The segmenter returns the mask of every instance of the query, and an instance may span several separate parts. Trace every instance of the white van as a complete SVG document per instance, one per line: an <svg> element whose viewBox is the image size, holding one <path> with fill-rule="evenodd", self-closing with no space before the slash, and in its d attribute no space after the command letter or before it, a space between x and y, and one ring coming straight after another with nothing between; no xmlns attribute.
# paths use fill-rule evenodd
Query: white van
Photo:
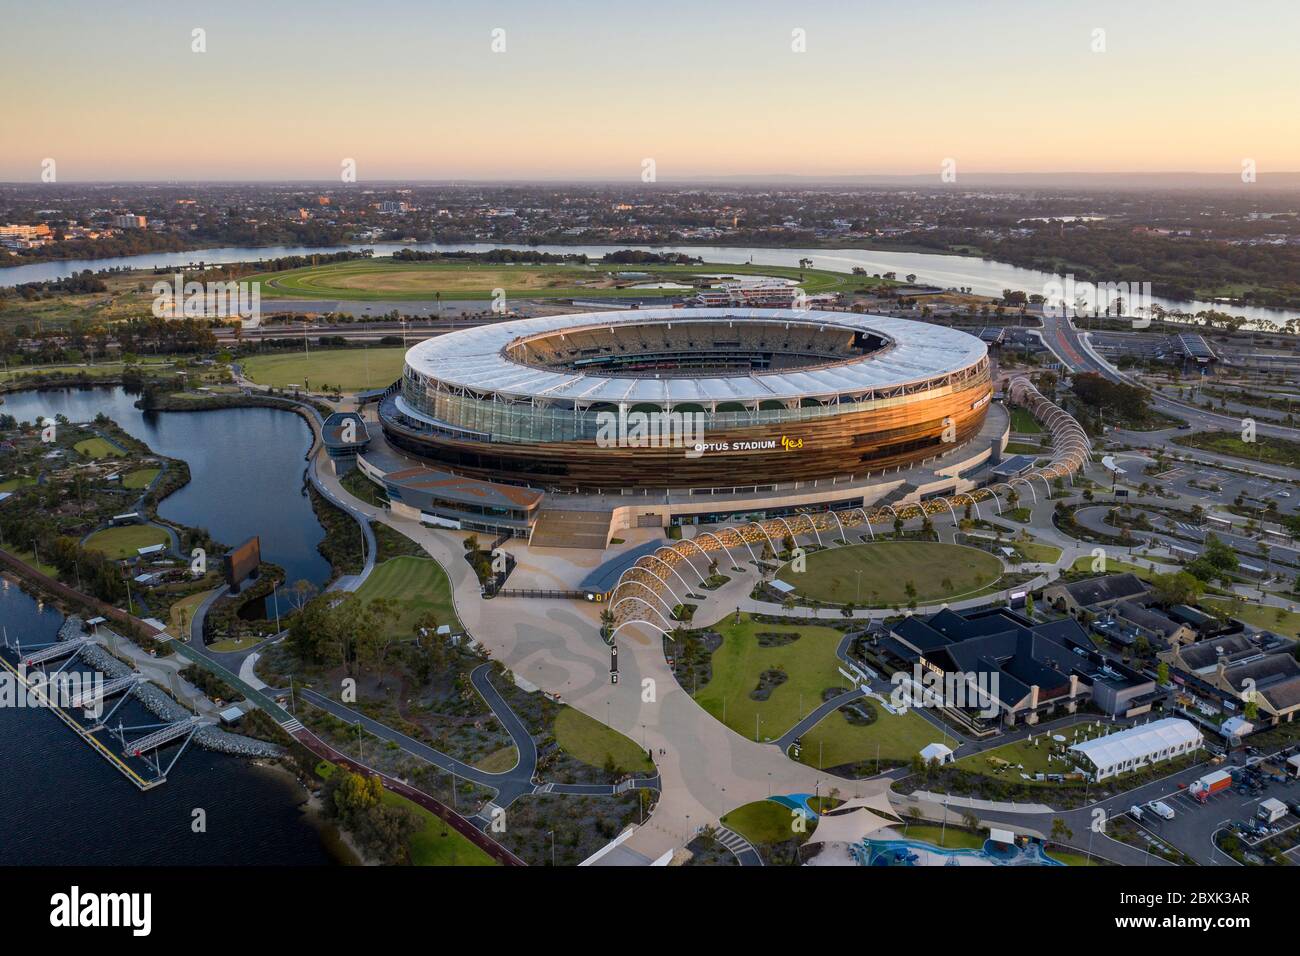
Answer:
<svg viewBox="0 0 1300 956"><path fill-rule="evenodd" d="M1175 816L1175 812L1173 808L1162 801L1154 801L1148 804L1149 809L1162 819L1166 820L1172 820Z"/></svg>

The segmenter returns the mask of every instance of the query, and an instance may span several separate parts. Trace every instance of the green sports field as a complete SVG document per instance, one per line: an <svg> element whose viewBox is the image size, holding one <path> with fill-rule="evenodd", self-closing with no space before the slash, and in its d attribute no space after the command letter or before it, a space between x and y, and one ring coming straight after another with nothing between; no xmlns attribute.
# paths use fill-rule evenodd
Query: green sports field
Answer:
<svg viewBox="0 0 1300 956"><path fill-rule="evenodd" d="M96 459L107 457L122 457L124 453L102 438L98 437L92 437L76 443L73 448L79 453L88 457Z"/></svg>
<svg viewBox="0 0 1300 956"><path fill-rule="evenodd" d="M166 532L160 528L150 525L126 525L104 529L90 536L84 545L87 549L100 551L113 560L136 556L139 548L168 543L170 539Z"/></svg>
<svg viewBox="0 0 1300 956"><path fill-rule="evenodd" d="M122 484L124 488L136 490L147 488L160 472L160 468L141 468L129 472L122 477Z"/></svg>
<svg viewBox="0 0 1300 956"><path fill-rule="evenodd" d="M795 587L800 596L824 602L870 606L902 605L908 603L907 582L913 583L918 603L923 604L971 595L996 582L1002 573L1002 563L991 554L972 548L936 542L912 541L888 541L835 548L809 554L804 572L795 572L789 563L781 568L779 578Z"/></svg>
<svg viewBox="0 0 1300 956"><path fill-rule="evenodd" d="M497 289L504 290L507 298L636 297L656 294L649 286L659 282L705 287L712 281L701 277L716 275L754 275L797 280L805 293L845 292L882 283L873 277L821 270L801 270L787 267L720 264L678 265L588 264L512 264L477 262L402 262L387 258L372 258L251 276L246 281L259 282L262 296L363 301L431 300L438 294L444 299L489 300Z"/></svg>
<svg viewBox="0 0 1300 956"><path fill-rule="evenodd" d="M405 349L397 348L315 350L308 354L301 352L254 356L242 361L242 370L245 376L258 384L283 388L291 385L306 386L318 390L324 386L337 386L347 393L388 386L401 376Z"/></svg>
<svg viewBox="0 0 1300 956"><path fill-rule="evenodd" d="M432 559L409 556L393 558L378 565L356 594L361 600L368 601L380 598L395 599L399 605L399 616L392 628L400 639L413 638L415 621L426 611L433 610L439 624L449 625L454 632L462 628L452 606L450 582L440 564Z"/></svg>

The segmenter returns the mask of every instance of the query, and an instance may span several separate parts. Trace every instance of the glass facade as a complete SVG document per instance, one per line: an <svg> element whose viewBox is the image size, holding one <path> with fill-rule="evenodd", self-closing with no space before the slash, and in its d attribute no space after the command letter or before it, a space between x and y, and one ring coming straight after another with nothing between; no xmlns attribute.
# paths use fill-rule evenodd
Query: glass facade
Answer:
<svg viewBox="0 0 1300 956"><path fill-rule="evenodd" d="M617 406L604 402L577 409L572 402L538 407L526 401L514 401L488 393L480 397L451 391L407 366L403 375L402 398L410 409L467 438L488 441L533 442L595 441L602 427L603 413L617 412ZM736 401L717 403L731 410L710 410L696 402L678 402L669 407L641 403L628 407L628 411L700 414L704 433L764 425L784 425L820 420L842 414L883 410L908 404L919 394L938 398L989 380L988 359L983 359L965 372L910 386L888 397L868 396L855 399L843 398L836 404L821 404L807 398L797 407L768 407L772 402L755 403L752 409L736 410Z"/></svg>

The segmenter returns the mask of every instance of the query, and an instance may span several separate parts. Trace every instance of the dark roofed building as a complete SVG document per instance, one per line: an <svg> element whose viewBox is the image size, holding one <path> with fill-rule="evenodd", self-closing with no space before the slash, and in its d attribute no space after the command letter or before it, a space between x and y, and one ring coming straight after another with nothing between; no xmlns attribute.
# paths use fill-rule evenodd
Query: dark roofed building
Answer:
<svg viewBox="0 0 1300 956"><path fill-rule="evenodd" d="M1240 632L1213 637L1188 646L1175 646L1158 656L1172 669L1174 682L1186 693L1230 712L1242 712L1253 700L1258 713L1249 720L1256 728L1291 721L1300 710L1300 665L1294 658L1290 642L1279 645Z"/></svg>
<svg viewBox="0 0 1300 956"><path fill-rule="evenodd" d="M356 466L357 455L368 447L371 440L366 423L357 412L335 412L327 417L321 427L321 438L336 474L342 475Z"/></svg>
<svg viewBox="0 0 1300 956"><path fill-rule="evenodd" d="M1034 456L1024 455L1014 455L997 464L991 469L990 474L999 481L1006 481L1023 475L1033 467L1035 460Z"/></svg>
<svg viewBox="0 0 1300 956"><path fill-rule="evenodd" d="M937 673L945 676L945 697L940 706L975 732L988 732L995 719L1011 725L1024 720L1033 724L1044 716L1075 712L1079 703L1091 697L1108 713L1127 717L1146 712L1155 696L1154 682L1136 671L1102 658L1078 622L1069 618L1038 624L1008 609L1000 607L957 612L947 608L927 618L909 616L891 627L890 637L880 644L882 653L900 668L918 674ZM995 718L970 699L956 701L948 700L948 680L961 674L960 685L977 684L997 706Z"/></svg>
<svg viewBox="0 0 1300 956"><path fill-rule="evenodd" d="M424 467L407 468L380 474L368 465L363 465L363 471L384 486L393 512L435 526L527 537L545 493L532 488L491 482Z"/></svg>
<svg viewBox="0 0 1300 956"><path fill-rule="evenodd" d="M1165 649L1172 644L1189 643L1195 639L1196 632L1190 627L1153 608L1149 608L1129 599L1116 603L1093 627L1111 641L1122 646L1131 646L1143 637L1156 651Z"/></svg>
<svg viewBox="0 0 1300 956"><path fill-rule="evenodd" d="M1132 572L1124 572L1064 583L1059 582L1046 587L1043 593L1046 602L1057 609L1077 616L1082 610L1096 613L1123 601L1133 600L1145 596L1150 589Z"/></svg>
<svg viewBox="0 0 1300 956"><path fill-rule="evenodd" d="M1175 669L1190 674L1201 674L1214 671L1221 659L1230 663L1260 654L1261 650L1258 645L1243 633L1209 639L1185 646L1172 648L1157 656Z"/></svg>

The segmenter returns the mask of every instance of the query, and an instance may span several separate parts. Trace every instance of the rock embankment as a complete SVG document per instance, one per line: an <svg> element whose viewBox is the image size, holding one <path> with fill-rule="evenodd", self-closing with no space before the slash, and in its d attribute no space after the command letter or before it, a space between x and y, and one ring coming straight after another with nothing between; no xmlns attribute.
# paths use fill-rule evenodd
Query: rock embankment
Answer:
<svg viewBox="0 0 1300 956"><path fill-rule="evenodd" d="M283 749L276 744L228 732L215 725L208 725L201 728L195 736L195 742L208 750L246 757L277 757L283 755ZM169 722L191 718L194 714L156 684L146 681L137 685L132 693L150 713L160 720ZM87 664L104 674L105 681L132 674L132 667L111 654L98 643L84 649L81 656ZM65 620L59 631L59 641L84 635L81 619L74 615Z"/></svg>

